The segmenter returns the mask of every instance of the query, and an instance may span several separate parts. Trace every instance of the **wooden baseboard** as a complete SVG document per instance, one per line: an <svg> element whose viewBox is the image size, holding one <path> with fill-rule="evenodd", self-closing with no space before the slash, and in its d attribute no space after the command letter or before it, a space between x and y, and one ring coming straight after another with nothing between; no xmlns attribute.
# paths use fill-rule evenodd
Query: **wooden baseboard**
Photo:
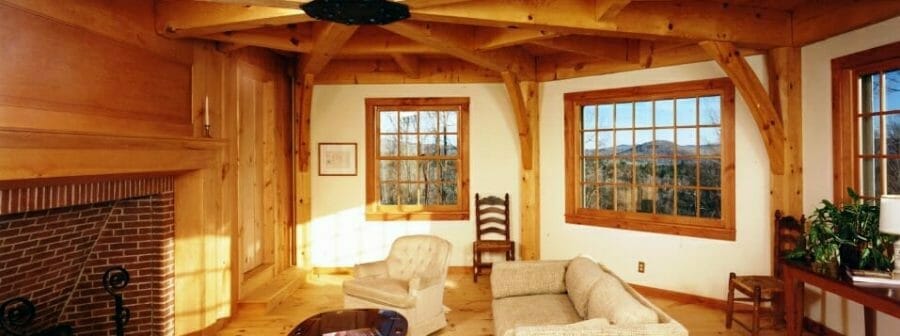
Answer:
<svg viewBox="0 0 900 336"><path fill-rule="evenodd" d="M817 335L834 336L844 336L844 335L836 331L829 328L823 324L813 320L807 317L803 317L803 328L807 331L813 333Z"/></svg>

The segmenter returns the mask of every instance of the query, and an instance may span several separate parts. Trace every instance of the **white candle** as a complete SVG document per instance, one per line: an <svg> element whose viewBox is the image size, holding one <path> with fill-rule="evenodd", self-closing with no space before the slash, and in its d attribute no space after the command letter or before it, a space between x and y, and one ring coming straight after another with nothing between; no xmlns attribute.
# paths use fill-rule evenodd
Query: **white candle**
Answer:
<svg viewBox="0 0 900 336"><path fill-rule="evenodd" d="M205 126L210 125L209 118L209 101L208 96L205 97L204 108L204 124Z"/></svg>

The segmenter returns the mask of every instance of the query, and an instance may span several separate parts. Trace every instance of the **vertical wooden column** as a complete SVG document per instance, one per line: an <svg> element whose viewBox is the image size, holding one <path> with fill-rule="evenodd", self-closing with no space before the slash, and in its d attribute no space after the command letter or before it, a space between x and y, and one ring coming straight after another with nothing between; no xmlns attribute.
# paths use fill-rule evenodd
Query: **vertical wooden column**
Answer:
<svg viewBox="0 0 900 336"><path fill-rule="evenodd" d="M525 81L519 82L515 74L510 72L501 72L515 114L520 142L521 160L520 206L521 216L521 222L520 255L522 260L540 260L540 202L539 187L540 183L539 166L539 104L538 83L531 81Z"/></svg>
<svg viewBox="0 0 900 336"><path fill-rule="evenodd" d="M298 86L296 94L298 100L295 105L297 112L296 125L298 139L297 154L298 168L296 182L296 215L297 235L295 239L302 254L297 260L298 266L309 267L309 257L307 253L309 225L311 221L311 176L310 171L311 139L310 134L312 94L314 83L314 75L307 73L299 73L297 78L301 82L293 84ZM293 254L299 251L292 251Z"/></svg>
<svg viewBox="0 0 900 336"><path fill-rule="evenodd" d="M770 50L767 56L770 86L769 92L775 107L779 114L785 130L784 163L783 174L772 174L772 209L781 209L785 214L800 217L803 213L802 125L801 65L801 52L799 48L784 47Z"/></svg>

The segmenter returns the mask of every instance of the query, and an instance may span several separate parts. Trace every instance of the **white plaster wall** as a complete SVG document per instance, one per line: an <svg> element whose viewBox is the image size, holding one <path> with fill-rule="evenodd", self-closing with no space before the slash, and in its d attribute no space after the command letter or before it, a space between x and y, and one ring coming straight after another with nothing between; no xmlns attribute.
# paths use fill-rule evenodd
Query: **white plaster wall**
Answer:
<svg viewBox="0 0 900 336"><path fill-rule="evenodd" d="M330 267L349 266L361 262L383 259L387 254L391 243L399 236L411 234L433 234L449 240L453 246L451 260L452 266L471 265L472 256L471 247L475 237L473 221L406 221L366 222L365 217L365 98L394 97L470 97L469 126L470 210L474 209L474 193L497 194L510 193L510 211L513 239L519 241L519 149L514 117L504 86L500 84L432 84L428 85L318 85L314 88L311 121L312 161L312 223L308 232L311 244L303 251L309 254L312 266ZM359 175L355 176L318 176L318 146L319 142L354 142L358 144Z"/></svg>
<svg viewBox="0 0 900 336"><path fill-rule="evenodd" d="M628 282L707 297L725 299L727 289L727 278L730 271L740 274L770 274L770 224L768 188L769 184L768 160L762 140L746 104L736 91L735 147L736 157L736 242L687 237L569 224L564 223L564 155L563 94L570 92L717 78L726 76L715 62L705 62L685 65L558 81L544 83L542 87L541 124L541 195L542 259L564 259L585 253L606 264ZM763 57L755 56L747 59L766 87L766 72ZM637 261L646 262L646 273L637 273Z"/></svg>
<svg viewBox="0 0 900 336"><path fill-rule="evenodd" d="M804 189L804 207L807 213L811 213L822 199L833 199L833 173L831 77L831 60L835 58L898 41L900 37L900 17L886 21L828 39L802 48L803 143ZM846 335L863 335L863 312L860 305L829 294L822 300L820 290L816 289L807 293L807 316L820 322L824 321L827 326ZM878 314L878 335L889 335L900 330L900 320L883 314Z"/></svg>

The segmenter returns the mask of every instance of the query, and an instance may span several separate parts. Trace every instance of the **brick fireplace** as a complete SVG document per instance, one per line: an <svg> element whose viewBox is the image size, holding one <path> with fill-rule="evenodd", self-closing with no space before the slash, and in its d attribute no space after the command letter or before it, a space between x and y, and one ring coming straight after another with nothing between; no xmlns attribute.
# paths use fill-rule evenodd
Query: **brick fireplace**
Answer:
<svg viewBox="0 0 900 336"><path fill-rule="evenodd" d="M130 319L125 328L126 335L172 335L174 331L174 176L152 176L148 177L108 177L88 179L73 183L61 180L21 182L0 187L0 302L19 297L29 299L36 307L36 316L27 333L37 332L58 324L71 325L77 335L115 335L114 300L103 288L102 279L105 270L115 266L123 266L130 273L130 283L121 291L125 306L131 310Z"/></svg>

